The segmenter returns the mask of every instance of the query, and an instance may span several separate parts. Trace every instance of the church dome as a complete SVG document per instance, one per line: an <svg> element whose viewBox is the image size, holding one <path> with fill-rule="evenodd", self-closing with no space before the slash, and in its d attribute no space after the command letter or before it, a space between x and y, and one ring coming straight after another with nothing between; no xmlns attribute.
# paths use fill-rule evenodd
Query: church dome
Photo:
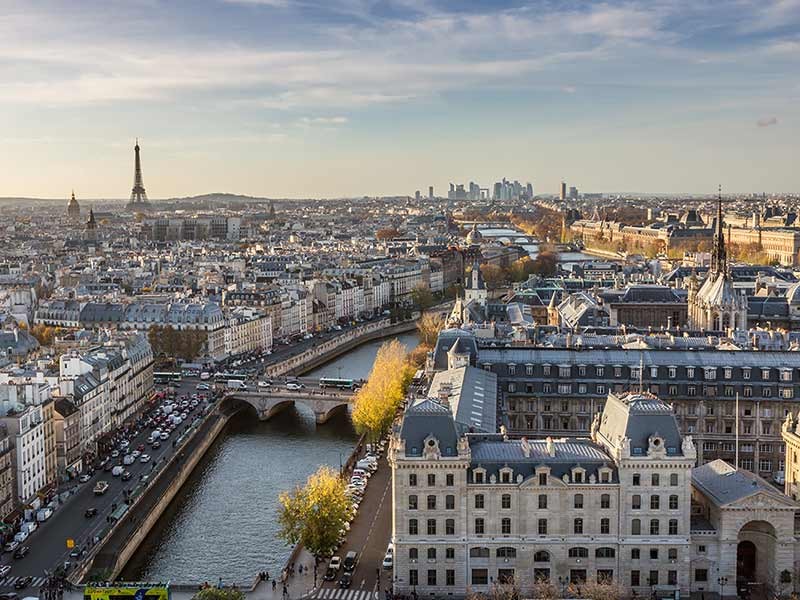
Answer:
<svg viewBox="0 0 800 600"><path fill-rule="evenodd" d="M469 245L478 244L482 242L483 238L482 234L480 232L477 228L477 224L474 224L472 229L467 233L466 240Z"/></svg>
<svg viewBox="0 0 800 600"><path fill-rule="evenodd" d="M788 305L800 305L800 283L796 283L789 287L786 293L786 297Z"/></svg>

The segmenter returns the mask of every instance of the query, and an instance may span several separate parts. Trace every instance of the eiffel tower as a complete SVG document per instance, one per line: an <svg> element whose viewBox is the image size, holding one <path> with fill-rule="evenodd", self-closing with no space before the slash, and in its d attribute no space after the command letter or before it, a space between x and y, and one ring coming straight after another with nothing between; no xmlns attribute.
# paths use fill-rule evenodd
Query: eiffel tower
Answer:
<svg viewBox="0 0 800 600"><path fill-rule="evenodd" d="M140 149L137 138L134 149L135 153L135 167L134 182L130 198L126 208L130 210L145 210L149 208L149 203L143 183L140 156Z"/></svg>

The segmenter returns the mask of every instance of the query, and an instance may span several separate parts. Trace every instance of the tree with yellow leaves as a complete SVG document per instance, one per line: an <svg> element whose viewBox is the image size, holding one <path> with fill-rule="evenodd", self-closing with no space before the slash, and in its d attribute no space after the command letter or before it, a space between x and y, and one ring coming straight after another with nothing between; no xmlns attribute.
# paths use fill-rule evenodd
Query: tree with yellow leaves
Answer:
<svg viewBox="0 0 800 600"><path fill-rule="evenodd" d="M301 544L315 557L322 556L337 545L342 530L347 522L351 510L344 481L335 470L328 466L323 466L310 476L304 486L297 486L293 492L282 492L279 497L280 505L278 519L281 529L279 533L280 537L290 544Z"/></svg>
<svg viewBox="0 0 800 600"><path fill-rule="evenodd" d="M423 313L417 323L417 328L418 336L421 345L431 348L435 345L440 331L446 326L445 318L439 313Z"/></svg>
<svg viewBox="0 0 800 600"><path fill-rule="evenodd" d="M383 344L379 349L367 382L356 394L352 416L353 423L358 431L367 433L372 440L377 440L390 426L396 413L403 401L406 390L413 375L412 369L407 360L407 350L398 340L392 340Z"/></svg>

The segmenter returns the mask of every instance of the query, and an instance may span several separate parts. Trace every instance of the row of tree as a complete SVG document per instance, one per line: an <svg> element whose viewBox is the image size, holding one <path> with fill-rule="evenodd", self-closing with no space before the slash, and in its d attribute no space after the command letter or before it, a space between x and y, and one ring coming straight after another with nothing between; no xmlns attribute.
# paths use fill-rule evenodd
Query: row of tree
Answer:
<svg viewBox="0 0 800 600"><path fill-rule="evenodd" d="M205 349L207 338L207 332L195 329L179 330L170 326L152 325L148 332L148 339L152 348L154 356L162 356L170 358L180 358L186 361L191 361L200 356Z"/></svg>
<svg viewBox="0 0 800 600"><path fill-rule="evenodd" d="M523 257L513 262L509 267L505 268L492 264L487 263L480 266L482 276L488 289L495 289L506 287L512 283L526 281L530 275L551 276L557 271L558 255L552 248L545 248L533 259L528 256Z"/></svg>

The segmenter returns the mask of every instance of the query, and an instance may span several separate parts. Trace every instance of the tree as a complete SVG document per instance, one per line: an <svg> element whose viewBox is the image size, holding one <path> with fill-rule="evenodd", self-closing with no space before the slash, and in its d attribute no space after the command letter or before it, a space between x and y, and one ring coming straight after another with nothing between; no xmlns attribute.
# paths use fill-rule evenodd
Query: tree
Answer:
<svg viewBox="0 0 800 600"><path fill-rule="evenodd" d="M51 346L56 336L61 333L60 328L51 327L43 324L36 324L31 328L30 332L33 337L36 338L41 346Z"/></svg>
<svg viewBox="0 0 800 600"><path fill-rule="evenodd" d="M588 581L579 585L570 585L570 591L573 597L577 597L586 598L590 600L619 600L623 595L623 591L621 587L611 580L594 582Z"/></svg>
<svg viewBox="0 0 800 600"><path fill-rule="evenodd" d="M534 583L532 591L531 598L535 600L555 600L562 597L555 585L549 581L544 579L540 579Z"/></svg>
<svg viewBox="0 0 800 600"><path fill-rule="evenodd" d="M244 600L244 593L238 589L229 588L205 587L193 596L193 600Z"/></svg>
<svg viewBox="0 0 800 600"><path fill-rule="evenodd" d="M528 256L525 256L513 262L509 270L512 281L519 282L526 281L529 275L533 273L534 261Z"/></svg>
<svg viewBox="0 0 800 600"><path fill-rule="evenodd" d="M334 469L327 466L323 466L310 476L303 487L298 486L292 493L284 492L279 495L280 505L278 519L281 528L279 534L288 544L301 544L315 557L323 555L331 549L336 547L341 532L348 520L350 512L350 502L346 494L345 482Z"/></svg>
<svg viewBox="0 0 800 600"><path fill-rule="evenodd" d="M417 331L419 340L421 345L431 348L435 346L439 333L445 326L446 322L440 313L423 313L417 323Z"/></svg>
<svg viewBox="0 0 800 600"><path fill-rule="evenodd" d="M487 288L494 289L501 287L505 282L507 278L506 273L501 267L487 263L480 266L482 275Z"/></svg>
<svg viewBox="0 0 800 600"><path fill-rule="evenodd" d="M367 433L372 440L377 440L389 427L402 403L413 374L412 368L408 362L406 348L397 340L392 340L383 344L379 349L367 382L356 394L353 406L352 419L357 431Z"/></svg>
<svg viewBox="0 0 800 600"><path fill-rule="evenodd" d="M435 304L435 299L429 287L422 285L417 285L411 292L411 298L415 305L421 310L425 310Z"/></svg>
<svg viewBox="0 0 800 600"><path fill-rule="evenodd" d="M553 276L556 272L558 260L558 255L553 251L549 249L541 250L533 262L531 269L534 274L545 276Z"/></svg>

